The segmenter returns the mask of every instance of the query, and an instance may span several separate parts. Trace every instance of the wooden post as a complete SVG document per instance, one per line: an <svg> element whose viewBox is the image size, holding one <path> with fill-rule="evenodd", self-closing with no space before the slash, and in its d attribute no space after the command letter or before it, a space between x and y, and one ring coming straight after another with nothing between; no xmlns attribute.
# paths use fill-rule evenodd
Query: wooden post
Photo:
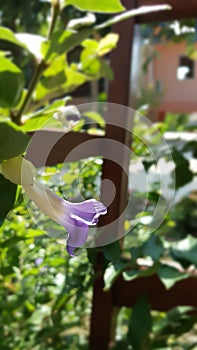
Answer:
<svg viewBox="0 0 197 350"><path fill-rule="evenodd" d="M134 20L130 19L114 26L111 30L119 34L119 41L118 46L111 54L111 64L114 74L114 80L109 84L108 98L108 102L126 106L128 106L129 96L130 73L131 61L131 51L134 29ZM95 280L93 294L90 337L90 350L107 350L109 345L110 337L111 323L113 308L112 291L106 292L103 291L104 282L103 281L103 258L101 253L95 267L95 272L98 276L95 275ZM102 178L112 181L116 189L115 197L108 209L108 214L100 220L101 226L109 223L113 223L119 216L123 210L126 204L127 192L127 177L123 169L113 161L109 159L104 159ZM121 142L123 145L130 146L130 136L126 128L126 117L125 120L125 128L120 128L111 124L111 115L106 115L106 131L105 138L115 140ZM134 1L130 0L123 1L127 9L130 9L135 7ZM104 186L101 189L101 199L104 203L107 202L106 193ZM114 227L114 229L123 231L123 221L122 223L122 227ZM114 232L116 233L118 238L118 232Z"/></svg>

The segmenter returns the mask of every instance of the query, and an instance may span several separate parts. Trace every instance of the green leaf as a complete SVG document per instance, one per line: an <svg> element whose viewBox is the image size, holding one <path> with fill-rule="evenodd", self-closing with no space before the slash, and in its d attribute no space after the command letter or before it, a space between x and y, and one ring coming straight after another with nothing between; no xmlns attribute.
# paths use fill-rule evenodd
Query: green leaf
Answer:
<svg viewBox="0 0 197 350"><path fill-rule="evenodd" d="M133 346L131 347L136 350L147 350L151 349L150 342L150 334L152 326L152 320L150 311L150 306L148 302L145 297L142 297L135 303L133 307L129 326L128 339L129 344Z"/></svg>
<svg viewBox="0 0 197 350"><path fill-rule="evenodd" d="M34 131L44 126L44 124L48 122L50 118L52 118L55 112L57 112L58 108L65 105L66 101L67 101L70 99L69 98L65 99L57 100L50 105L44 108L38 112L36 113L24 122L24 125L19 129L22 129L24 131Z"/></svg>
<svg viewBox="0 0 197 350"><path fill-rule="evenodd" d="M183 279L185 279L189 277L189 273L184 273L171 266L162 264L158 270L158 275L164 285L165 285L166 289L168 289L172 287L175 283Z"/></svg>
<svg viewBox="0 0 197 350"><path fill-rule="evenodd" d="M134 261L135 263L137 259L142 256L142 249L141 245L137 245L139 246L135 246L131 247L130 251L133 263Z"/></svg>
<svg viewBox="0 0 197 350"><path fill-rule="evenodd" d="M79 86L88 81L92 79L87 75L80 73L76 64L71 64L71 66L67 67L66 67L65 71L66 79L65 83L60 86L56 87L56 89L52 90L52 92L45 87L42 83L42 81L38 84L36 90L34 94L34 98L36 102L44 98L48 98L49 100L52 96L53 98L53 93L57 93L57 97L70 92L74 90Z"/></svg>
<svg viewBox="0 0 197 350"><path fill-rule="evenodd" d="M103 247L102 246L102 251L106 259L110 261L113 261L120 258L121 250L120 243L121 242L118 241L114 242ZM94 113L93 111L92 113Z"/></svg>
<svg viewBox="0 0 197 350"><path fill-rule="evenodd" d="M81 53L80 59L82 67L86 74L92 75L97 77L97 78L101 77L105 77L108 79L112 79L113 77L113 73L111 68L107 62L103 59L99 58L102 56L106 54L112 50L115 47L118 40L118 35L113 33L111 33L106 36L98 42L94 41L96 40L87 39L82 42L82 47L83 45L84 49Z"/></svg>
<svg viewBox="0 0 197 350"><path fill-rule="evenodd" d="M188 267L188 265L193 264L196 266L197 266L197 239L192 236L188 235L187 238L184 239L178 242L175 247L171 249L171 253L174 258L179 261L184 265L185 263Z"/></svg>
<svg viewBox="0 0 197 350"><path fill-rule="evenodd" d="M4 176L0 174L0 226L8 213L14 206L16 195L17 185L16 185L12 183L8 180L4 178Z"/></svg>
<svg viewBox="0 0 197 350"><path fill-rule="evenodd" d="M67 79L65 84L64 85L65 90L66 92L73 91L77 87L81 85L87 81L90 80L86 75L81 73L77 71L77 66L73 64L71 64L71 66L66 69L66 77Z"/></svg>
<svg viewBox="0 0 197 350"><path fill-rule="evenodd" d="M100 63L96 53L94 49L89 48L85 48L82 52L80 58L81 63L82 65L82 69L88 74L93 75L97 74L100 68Z"/></svg>
<svg viewBox="0 0 197 350"><path fill-rule="evenodd" d="M113 264L109 264L109 265L105 271L104 276L104 281L105 285L104 290L107 291L111 288L112 285L125 268L126 268L127 265L128 264L119 260L117 262L116 260Z"/></svg>
<svg viewBox="0 0 197 350"><path fill-rule="evenodd" d="M87 39L82 42L82 46L85 48L88 48L93 49L96 53L97 47L98 49L99 42L95 40L91 39Z"/></svg>
<svg viewBox="0 0 197 350"><path fill-rule="evenodd" d="M5 108L11 108L17 105L22 95L23 90L24 86L24 78L21 70L14 64L9 60L7 58L1 57L0 58L0 106L1 106Z"/></svg>
<svg viewBox="0 0 197 350"><path fill-rule="evenodd" d="M13 267L11 266L3 266L5 267L0 267L0 275L5 276L13 274ZM5 307L5 305L3 306L7 309L9 308L7 304Z"/></svg>
<svg viewBox="0 0 197 350"><path fill-rule="evenodd" d="M19 127L17 127L14 123L8 122L0 122L0 162L7 159L15 157L25 152L27 146L30 139L28 135L21 131Z"/></svg>
<svg viewBox="0 0 197 350"><path fill-rule="evenodd" d="M144 244L142 249L143 253L145 256L149 256L154 260L158 260L161 256L164 251L164 248L161 239L156 235L152 235Z"/></svg>
<svg viewBox="0 0 197 350"><path fill-rule="evenodd" d="M72 49L77 46L81 44L81 42L85 40L92 33L92 29L90 28L84 28L79 31L68 30L64 31L60 30L55 32L54 33L49 41L43 42L42 47L42 53L46 61L50 61L59 55L65 54Z"/></svg>
<svg viewBox="0 0 197 350"><path fill-rule="evenodd" d="M106 13L113 13L122 11L125 9L119 0L94 0L88 1L90 0L67 0L63 3L65 3L65 5L72 5L80 10L85 11L97 12Z"/></svg>
<svg viewBox="0 0 197 350"><path fill-rule="evenodd" d="M102 59L102 61L100 58L100 68L99 75L100 77L104 77L110 80L112 80L114 75L113 72L112 68L110 66L106 60Z"/></svg>
<svg viewBox="0 0 197 350"><path fill-rule="evenodd" d="M32 34L26 33L18 33L17 35L16 33L16 38L22 43L20 44L24 44L24 48L25 46L31 54L32 53L36 58L42 58L41 49L42 44L46 39L43 37L39 35Z"/></svg>
<svg viewBox="0 0 197 350"><path fill-rule="evenodd" d="M66 76L64 71L60 71L62 72L59 72L55 75L53 76L43 77L42 81L42 85L47 89L56 89L62 85L66 82Z"/></svg>
<svg viewBox="0 0 197 350"><path fill-rule="evenodd" d="M95 76L96 78L105 77L111 80L113 77L113 73L111 68L107 62L103 59L99 58L97 54L94 49L89 48L85 48L82 52L80 58L80 59L82 66L83 71L87 74L91 76Z"/></svg>
<svg viewBox="0 0 197 350"><path fill-rule="evenodd" d="M65 55L63 54L64 55L57 56L51 63L48 68L44 71L43 76L41 80L41 83L45 88L50 90L53 89L53 90L58 88L66 82L66 72L65 72L67 65L67 63L65 59Z"/></svg>
<svg viewBox="0 0 197 350"><path fill-rule="evenodd" d="M7 239L4 241L0 243L1 248L7 248L5 247L9 248L8 247L10 248L15 247L18 242L23 241L27 238L26 237L20 236L12 236L11 238ZM6 188L6 185L9 190L9 188L6 184L4 180L4 183L1 184ZM9 181L10 180L5 179L5 180L10 183L8 184L15 185ZM12 209L14 205L14 202L12 206L10 209ZM17 185L14 186L18 187L17 186Z"/></svg>
<svg viewBox="0 0 197 350"><path fill-rule="evenodd" d="M99 124L99 126L103 127L105 123L105 121L103 117L97 112L91 111L86 111L84 114L84 116L89 117L92 123L93 121Z"/></svg>
<svg viewBox="0 0 197 350"><path fill-rule="evenodd" d="M187 142L183 148L183 152L192 152L194 158L197 158L197 141L189 141L191 142Z"/></svg>
<svg viewBox="0 0 197 350"><path fill-rule="evenodd" d="M110 33L105 36L105 37L101 39L98 46L97 51L98 56L102 56L106 54L116 47L119 37L119 35L114 33Z"/></svg>
<svg viewBox="0 0 197 350"><path fill-rule="evenodd" d="M138 266L138 268L133 269L129 269L123 272L123 276L124 280L129 281L133 280L140 277L146 277L155 274L157 272L158 268L160 265L159 263L155 263L155 264L149 267L146 267L142 269L142 266Z"/></svg>
<svg viewBox="0 0 197 350"><path fill-rule="evenodd" d="M174 151L172 155L173 159L176 164L175 171L175 180L176 188L182 187L183 186L192 181L194 175L191 171L190 168L190 164L188 160L180 153L182 152ZM183 170L184 168L184 172Z"/></svg>
<svg viewBox="0 0 197 350"><path fill-rule="evenodd" d="M62 72L67 66L67 62L65 58L65 54L58 56L52 61L47 69L46 68L43 74L44 77L55 77L57 74Z"/></svg>
<svg viewBox="0 0 197 350"><path fill-rule="evenodd" d="M15 44L19 46L25 47L24 44L19 41L11 30L5 27L0 27L0 40L5 40Z"/></svg>

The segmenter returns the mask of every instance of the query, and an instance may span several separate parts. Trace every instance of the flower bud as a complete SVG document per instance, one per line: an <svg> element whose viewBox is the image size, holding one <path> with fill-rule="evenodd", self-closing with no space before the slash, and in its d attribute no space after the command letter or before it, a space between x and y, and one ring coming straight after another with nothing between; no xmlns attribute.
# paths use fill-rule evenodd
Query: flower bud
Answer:
<svg viewBox="0 0 197 350"><path fill-rule="evenodd" d="M54 118L58 120L68 129L72 128L73 127L79 122L80 118L80 113L78 109L73 105L69 105L71 106L63 106L58 109L56 113L54 113Z"/></svg>
<svg viewBox="0 0 197 350"><path fill-rule="evenodd" d="M12 158L5 161L1 164L0 169L1 172L5 178L9 180L13 183L18 184L25 186L32 185L33 183L33 178L36 172L36 170L31 162L27 160L20 156L18 157Z"/></svg>

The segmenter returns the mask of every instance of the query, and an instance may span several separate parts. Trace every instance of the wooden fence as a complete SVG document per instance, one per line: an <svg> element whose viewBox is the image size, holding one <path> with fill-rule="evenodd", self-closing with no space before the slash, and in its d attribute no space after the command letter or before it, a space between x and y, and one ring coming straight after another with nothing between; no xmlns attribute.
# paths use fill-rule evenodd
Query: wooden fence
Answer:
<svg viewBox="0 0 197 350"><path fill-rule="evenodd" d="M152 307L155 309L165 311L177 305L189 305L197 307L197 300L196 296L197 288L197 278L191 278L179 282L169 290L165 289L157 275L141 278L128 282L124 281L121 277L115 282L109 292L103 291L103 257L101 253L95 266L95 278L93 294L90 333L90 350L107 350L109 345L110 337L112 316L114 307L119 307L126 306L131 307L142 294L146 294ZM197 0L191 0L184 1L176 0L133 0L124 0L123 2L127 9L136 8L142 6L168 3L172 6L172 10L155 14L149 14L137 17L115 25L112 30L118 33L120 37L118 48L111 53L111 63L114 73L114 80L109 84L108 98L108 102L128 106L130 95L130 75L132 56L132 50L134 38L134 28L136 24L176 19L191 18L197 15ZM130 148L131 140L130 134L124 128L118 129L109 123L106 123L106 132L105 137L96 136L92 136L85 134L71 132L66 134L55 131L41 131L36 133L36 141L33 148L30 147L27 156L36 166L48 165L52 165L63 162L71 150L89 140L97 140L94 144L95 148L87 149L86 156L103 155L102 148L104 138L112 139L120 142ZM112 222L118 218L124 207L127 195L127 178L123 169L113 162L108 159L104 159L102 178L111 180L114 184L116 189L116 194L114 199L110 206L108 215L102 218L101 224L106 224ZM50 139L53 146L46 160L43 159L41 150L45 144L45 139L48 148ZM80 150L74 158L66 158L70 161L74 161L84 157L84 151L80 155ZM105 191L101 187L101 199L105 204Z"/></svg>

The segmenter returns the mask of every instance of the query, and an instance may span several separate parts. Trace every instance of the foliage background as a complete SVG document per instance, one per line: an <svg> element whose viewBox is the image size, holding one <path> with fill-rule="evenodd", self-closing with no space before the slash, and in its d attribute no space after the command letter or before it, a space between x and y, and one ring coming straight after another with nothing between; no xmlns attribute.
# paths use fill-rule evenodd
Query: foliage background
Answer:
<svg viewBox="0 0 197 350"><path fill-rule="evenodd" d="M0 292L1 296L0 329L1 349L5 350L29 348L33 350L80 349L88 349L89 320L91 311L92 286L94 277L93 264L98 251L102 250L105 257L105 287L107 291L122 272L125 279L130 280L142 276L140 259L151 261L151 267L147 269L146 274L157 273L167 289L172 287L176 282L193 274L197 263L196 217L197 213L197 197L195 191L175 204L162 225L153 235L148 235L143 217L150 215L151 209L157 203L158 191L155 185L148 193L149 205L145 213L138 213L142 218L138 225L129 233L124 241L124 248L121 252L118 242L101 249L80 250L80 255L70 260L63 247L43 234L32 221L25 208L21 188L10 183L1 174L0 181L0 217L1 221L0 236ZM63 7L60 12L60 19L54 31L47 33L51 6L49 2L34 0L29 3L0 1L1 8L0 53L0 162L24 152L29 140L24 132L37 129L54 114L59 107L64 105L66 100L62 98L86 82L104 77L108 79L113 79L113 73L104 57L117 44L117 36L102 31L99 35L99 39L92 34L92 25L87 17L84 27L79 25L78 33L71 34L71 41L66 39L65 30L70 18L84 18L84 13L73 7ZM167 313L151 311L147 300L143 298L134 305L133 309L122 308L118 315L115 344L113 349L193 349L197 346L196 331L196 316L185 313L191 308L184 306L171 310ZM67 165L68 172L65 176L65 191L70 198L75 197L75 189L79 182L85 198L94 197L99 198L99 184L101 172L101 163L96 158ZM197 173L191 169L187 155L196 157L197 141L172 143L172 151L176 167L176 190L178 191L193 180ZM188 116L181 117L169 114L164 122L158 125L161 132L182 130L191 131ZM25 49L19 38L11 32L5 30L5 26L15 32L26 32L38 35L35 42L39 43L43 36L49 35L50 39L42 47L43 66L38 55L38 46L32 47L32 40L27 40ZM142 158L148 172L152 164L146 147L141 145L136 137L132 143L137 155ZM121 9L119 2L113 1L106 14L96 16L96 25L106 20L112 11L117 12ZM34 72L38 83L33 87L31 99L27 100L27 88ZM49 178L59 172L60 166L49 168L50 175L45 179L53 188L53 183ZM80 45L79 54L70 59L65 55ZM147 134L151 133L150 128L140 131ZM132 226L132 220L126 220L125 225ZM52 1L53 10L59 2ZM176 269L178 263L182 270ZM56 44L60 38L61 45ZM101 7L106 5L101 1ZM192 131L196 131L196 125Z"/></svg>

